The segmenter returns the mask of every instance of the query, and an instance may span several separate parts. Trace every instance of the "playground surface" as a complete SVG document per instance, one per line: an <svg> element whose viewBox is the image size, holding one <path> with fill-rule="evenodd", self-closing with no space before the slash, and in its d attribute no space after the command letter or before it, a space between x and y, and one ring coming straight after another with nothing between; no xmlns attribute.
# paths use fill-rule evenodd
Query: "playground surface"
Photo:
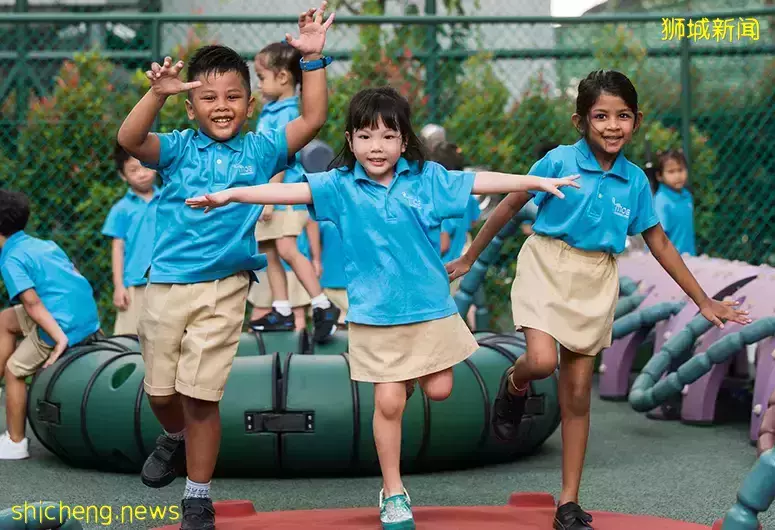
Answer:
<svg viewBox="0 0 775 530"><path fill-rule="evenodd" d="M706 427L690 426L675 422L656 422L634 412L626 402L601 401L595 386L592 404L592 425L580 503L589 511L606 511L663 517L710 526L724 515L734 502L738 488L756 460L756 451L748 443L748 416L739 421ZM159 491L143 486L138 476L114 474L69 468L32 438L30 461L0 462L0 509L43 500L74 507L111 507L114 521L109 525L93 516L97 511L92 508L90 522L82 521L85 529L111 528L150 529L172 524L168 512L166 520L159 517L159 509L179 504L185 483L183 478ZM559 428L534 455L514 463L449 472L405 476L405 483L415 506L504 506L513 492L545 492L558 496L560 487L561 433ZM257 511L370 507L377 522L376 506L380 484L379 477L250 479L214 479L213 500L242 499L251 501ZM759 516L763 528L775 528L775 512ZM121 511L144 515L144 520L115 520ZM0 403L0 428L4 429L4 408ZM154 521L150 509L158 510Z"/></svg>

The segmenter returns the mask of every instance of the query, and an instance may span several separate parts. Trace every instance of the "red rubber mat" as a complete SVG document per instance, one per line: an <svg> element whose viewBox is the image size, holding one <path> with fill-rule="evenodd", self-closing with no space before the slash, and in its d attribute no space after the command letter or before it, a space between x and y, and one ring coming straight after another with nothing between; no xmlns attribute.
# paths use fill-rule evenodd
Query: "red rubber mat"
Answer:
<svg viewBox="0 0 775 530"><path fill-rule="evenodd" d="M551 495L543 493L513 493L506 506L456 507L433 507L417 506L413 510L418 530L552 530L555 501ZM225 501L215 503L217 528L221 530L314 530L377 530L381 529L377 508L284 511L256 513L251 501ZM636 516L604 512L590 512L594 518L593 525L596 530L709 530L712 527L647 516ZM155 530L173 530L179 528L179 524L167 526Z"/></svg>

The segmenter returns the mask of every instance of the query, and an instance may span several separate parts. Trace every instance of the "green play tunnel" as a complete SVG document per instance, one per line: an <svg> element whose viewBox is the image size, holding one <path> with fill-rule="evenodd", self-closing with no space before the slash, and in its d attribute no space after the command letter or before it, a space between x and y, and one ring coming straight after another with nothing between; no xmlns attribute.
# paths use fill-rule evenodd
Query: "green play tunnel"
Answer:
<svg viewBox="0 0 775 530"><path fill-rule="evenodd" d="M350 381L348 355L334 351L346 346L346 331L329 345L326 355L289 352L260 355L258 346L248 351L248 344L259 344L254 337L244 335L220 407L223 425L221 451L216 470L217 476L280 476L325 473L378 473L378 464L372 433L373 385ZM151 411L142 386L144 367L136 339L112 338L87 346L73 348L53 366L39 373L31 384L28 414L35 435L45 447L72 466L122 472L138 473L161 428ZM559 425L556 376L533 383L534 397L529 401L517 441L502 444L492 436L490 424L492 404L505 371L524 350L518 336L488 334L480 339L481 346L470 358L454 367L453 394L443 402L431 402L419 388L408 402L403 422L402 461L405 472L457 468L509 461L537 450Z"/></svg>

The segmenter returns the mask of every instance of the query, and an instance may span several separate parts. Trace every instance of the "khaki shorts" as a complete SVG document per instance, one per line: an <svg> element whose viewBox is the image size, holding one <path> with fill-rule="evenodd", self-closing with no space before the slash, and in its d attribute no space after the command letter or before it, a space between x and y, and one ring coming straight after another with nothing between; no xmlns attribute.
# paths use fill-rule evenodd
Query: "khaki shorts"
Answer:
<svg viewBox="0 0 775 530"><path fill-rule="evenodd" d="M220 280L191 284L150 284L146 287L145 300L138 323L138 328L145 369L144 388L149 396L165 396L177 393L193 398L208 401L220 401L235 357L245 313L249 281L248 273L244 272Z"/></svg>
<svg viewBox="0 0 775 530"><path fill-rule="evenodd" d="M406 381L442 371L464 361L480 347L469 329L459 314L455 313L449 317L428 321L403 325L385 326L378 326L350 323L348 330L350 370L352 380L373 383Z"/></svg>
<svg viewBox="0 0 775 530"><path fill-rule="evenodd" d="M278 239L284 237L299 236L304 229L309 219L309 214L307 210L293 210L290 205L284 210L274 210L271 218L268 222L260 221L256 224L255 237L258 242Z"/></svg>
<svg viewBox="0 0 775 530"><path fill-rule="evenodd" d="M560 240L533 234L524 243L518 256L515 278L512 286L511 299L514 323L517 330L526 327L546 332L567 349L578 354L594 356L612 344L612 329L619 288L618 265L614 256L603 252L592 252L576 249Z"/></svg>
<svg viewBox="0 0 775 530"><path fill-rule="evenodd" d="M338 289L326 288L323 289L324 293L328 297L332 304L336 305L341 311L338 324L344 324L346 319L346 315L349 307L346 289Z"/></svg>
<svg viewBox="0 0 775 530"><path fill-rule="evenodd" d="M252 283L248 296L248 301L253 307L260 308L271 308L273 300L269 280L266 271L262 270L258 274L259 283ZM289 300L291 307L295 308L310 305L311 301L309 294L292 271L286 271Z"/></svg>
<svg viewBox="0 0 775 530"><path fill-rule="evenodd" d="M114 329L114 335L137 335L137 324L143 302L144 304L145 285L140 285L127 288L130 299L129 307L125 310L121 310L117 311L116 319Z"/></svg>
<svg viewBox="0 0 775 530"><path fill-rule="evenodd" d="M8 370L15 376L19 378L23 378L33 374L44 364L51 354L55 346L47 345L40 337L38 331L38 326L28 314L22 305L17 305L13 307L24 338L14 351L7 363Z"/></svg>

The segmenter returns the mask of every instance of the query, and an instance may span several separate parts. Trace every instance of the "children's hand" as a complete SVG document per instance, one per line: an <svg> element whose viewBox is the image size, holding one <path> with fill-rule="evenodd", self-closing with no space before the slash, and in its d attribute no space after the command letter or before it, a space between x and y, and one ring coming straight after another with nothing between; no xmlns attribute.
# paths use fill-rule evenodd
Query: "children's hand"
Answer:
<svg viewBox="0 0 775 530"><path fill-rule="evenodd" d="M213 209L227 205L231 202L231 197L230 190L225 190L223 191L211 194L206 194L202 196L186 199L185 203L191 207L196 209L201 208L205 208L204 213L207 213Z"/></svg>
<svg viewBox="0 0 775 530"><path fill-rule="evenodd" d="M716 300L710 299L705 303L700 306L700 312L706 319L722 330L724 327L723 321L731 321L743 325L751 323L752 319L747 316L749 312L736 309L733 307L739 305L739 301L726 300L722 302Z"/></svg>
<svg viewBox="0 0 775 530"><path fill-rule="evenodd" d="M333 22L335 17L333 12L324 23L323 20L324 12L327 6L327 2L323 1L319 9L312 8L303 13L299 17L299 26L300 34L298 38L293 38L290 34L286 34L286 39L289 44L298 50L302 56L321 54L325 44L326 32Z"/></svg>
<svg viewBox="0 0 775 530"><path fill-rule="evenodd" d="M464 275L470 270L472 263L467 260L465 254L459 258L455 260L448 262L445 266L450 282Z"/></svg>
<svg viewBox="0 0 775 530"><path fill-rule="evenodd" d="M114 292L113 301L114 304L119 310L124 311L129 307L131 301L128 290L122 286L123 287L116 288Z"/></svg>
<svg viewBox="0 0 775 530"><path fill-rule="evenodd" d="M162 66L155 62L152 65L151 70L145 72L151 83L151 88L156 95L160 97L165 97L183 92L201 86L201 81L184 82L178 77L184 65L183 61L179 61L173 66L171 57L165 57Z"/></svg>
<svg viewBox="0 0 775 530"><path fill-rule="evenodd" d="M262 211L262 212L259 218L259 221L266 222L270 221L272 217L274 206L275 205L266 205Z"/></svg>
<svg viewBox="0 0 775 530"><path fill-rule="evenodd" d="M570 187L580 188L580 184L576 182L576 179L580 178L580 175L573 175L568 177L558 178L542 178L539 184L541 191L545 191L554 195L561 199L565 199L565 195L557 189L566 186L572 186Z"/></svg>
<svg viewBox="0 0 775 530"><path fill-rule="evenodd" d="M55 346L51 354L46 362L43 366L44 369L54 364L62 354L66 350L68 346L68 341L67 337L63 335L60 339L56 341Z"/></svg>

